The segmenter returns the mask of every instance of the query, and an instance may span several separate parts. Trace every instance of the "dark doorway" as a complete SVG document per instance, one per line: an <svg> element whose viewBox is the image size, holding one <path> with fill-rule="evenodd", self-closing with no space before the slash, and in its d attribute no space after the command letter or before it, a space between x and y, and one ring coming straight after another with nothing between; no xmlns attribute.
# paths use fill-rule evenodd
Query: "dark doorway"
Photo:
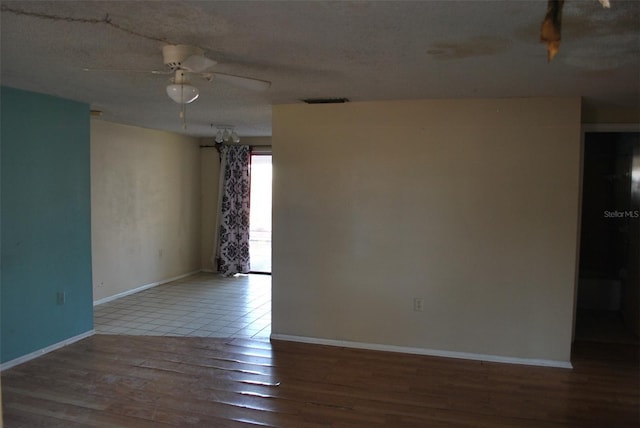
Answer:
<svg viewBox="0 0 640 428"><path fill-rule="evenodd" d="M638 343L640 328L639 296L640 288L640 132L587 132L584 139L583 185L579 274L575 334L576 340L615 343Z"/></svg>

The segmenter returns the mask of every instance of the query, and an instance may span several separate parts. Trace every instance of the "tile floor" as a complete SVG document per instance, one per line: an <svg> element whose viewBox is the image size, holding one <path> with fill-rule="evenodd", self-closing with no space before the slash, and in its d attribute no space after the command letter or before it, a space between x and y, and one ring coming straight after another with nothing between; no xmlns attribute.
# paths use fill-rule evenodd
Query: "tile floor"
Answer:
<svg viewBox="0 0 640 428"><path fill-rule="evenodd" d="M268 340L271 330L271 275L242 275L230 278L225 278L213 273L201 273L186 278L162 285L94 307L94 325L97 334L146 335L208 337L238 337Z"/></svg>

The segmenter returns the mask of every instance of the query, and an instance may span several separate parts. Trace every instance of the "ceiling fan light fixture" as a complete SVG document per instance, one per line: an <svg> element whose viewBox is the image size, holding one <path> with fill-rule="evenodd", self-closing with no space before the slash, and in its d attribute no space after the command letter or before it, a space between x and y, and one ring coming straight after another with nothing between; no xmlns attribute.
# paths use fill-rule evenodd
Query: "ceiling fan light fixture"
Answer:
<svg viewBox="0 0 640 428"><path fill-rule="evenodd" d="M174 83L167 85L166 90L168 96L175 102L181 104L186 104L190 103L194 101L198 98L199 94L199 90L195 87L187 83L183 83L179 84Z"/></svg>

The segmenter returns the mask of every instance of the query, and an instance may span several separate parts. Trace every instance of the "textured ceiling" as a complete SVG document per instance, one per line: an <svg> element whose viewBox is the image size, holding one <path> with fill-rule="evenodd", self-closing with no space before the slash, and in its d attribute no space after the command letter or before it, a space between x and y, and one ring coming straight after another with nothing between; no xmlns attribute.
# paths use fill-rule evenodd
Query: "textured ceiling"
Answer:
<svg viewBox="0 0 640 428"><path fill-rule="evenodd" d="M620 108L640 106L640 1L611 0L611 9L604 9L597 0L569 0L565 2L560 52L551 63L547 63L545 46L539 42L539 29L547 8L547 1L360 1L354 2L294 1L193 1L100 1L2 2L1 23L1 84L86 102L102 112L105 120L202 136L214 134L210 124L234 124L241 136L266 136L271 134L271 105L316 97L346 97L353 101L424 98L469 98L551 96L583 96L591 106ZM263 93L194 78L192 83L200 89L200 98L187 107L187 131L182 130L178 106L165 95L167 76L127 72L83 72L84 67L149 70L163 70L161 48L165 43L194 45L204 49L207 56L219 62L214 70L272 81L272 87Z"/></svg>

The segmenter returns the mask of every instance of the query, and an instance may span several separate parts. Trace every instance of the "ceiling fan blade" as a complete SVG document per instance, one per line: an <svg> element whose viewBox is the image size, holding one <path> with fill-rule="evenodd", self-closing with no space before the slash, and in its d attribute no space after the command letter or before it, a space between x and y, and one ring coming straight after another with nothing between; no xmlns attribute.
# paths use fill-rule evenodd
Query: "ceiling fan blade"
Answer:
<svg viewBox="0 0 640 428"><path fill-rule="evenodd" d="M141 73L161 75L169 75L175 73L170 70L166 71L154 70L147 70L125 69L101 69L87 68L83 68L83 71L88 72L114 72L121 73L125 72L130 73Z"/></svg>
<svg viewBox="0 0 640 428"><path fill-rule="evenodd" d="M200 73L205 71L213 66L217 64L217 62L206 57L202 55L191 55L180 64L180 68L194 73Z"/></svg>
<svg viewBox="0 0 640 428"><path fill-rule="evenodd" d="M271 82L263 80L239 76L230 74L216 72L212 73L216 79L235 86L251 90L260 91L265 91L270 88Z"/></svg>

